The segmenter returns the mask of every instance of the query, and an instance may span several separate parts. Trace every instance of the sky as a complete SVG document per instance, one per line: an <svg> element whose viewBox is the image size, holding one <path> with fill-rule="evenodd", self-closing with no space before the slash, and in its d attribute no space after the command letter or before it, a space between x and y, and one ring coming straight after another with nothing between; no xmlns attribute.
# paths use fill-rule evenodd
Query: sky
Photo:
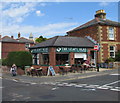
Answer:
<svg viewBox="0 0 120 103"><path fill-rule="evenodd" d="M50 38L56 36L62 36L66 35L66 32L87 22L95 18L94 17L94 16L97 10L104 9L107 14L106 13L106 18L114 21L118 21L118 2L105 2L107 1L101 2L58 2L59 0L56 2L1 2L0 5L0 33L2 36L9 36L13 35L15 39L16 37L17 39L18 32L20 32L22 37L30 38L29 37L30 33L32 33L34 37L34 38L38 37L42 35L43 37Z"/></svg>

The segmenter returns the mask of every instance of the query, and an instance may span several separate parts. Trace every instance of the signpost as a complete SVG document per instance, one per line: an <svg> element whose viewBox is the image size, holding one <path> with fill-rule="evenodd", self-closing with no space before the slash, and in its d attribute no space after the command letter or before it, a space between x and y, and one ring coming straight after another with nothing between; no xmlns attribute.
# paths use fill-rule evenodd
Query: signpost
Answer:
<svg viewBox="0 0 120 103"><path fill-rule="evenodd" d="M97 53L99 50L100 49L99 44L95 44L94 46L94 50L95 60L94 62L96 67L97 67Z"/></svg>

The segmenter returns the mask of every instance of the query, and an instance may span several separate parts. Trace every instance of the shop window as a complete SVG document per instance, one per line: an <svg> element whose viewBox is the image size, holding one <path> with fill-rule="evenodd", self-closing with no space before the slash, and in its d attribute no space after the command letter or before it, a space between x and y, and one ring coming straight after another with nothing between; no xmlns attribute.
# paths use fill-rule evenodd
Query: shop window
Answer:
<svg viewBox="0 0 120 103"><path fill-rule="evenodd" d="M69 54L56 54L56 65L60 65L69 64Z"/></svg>
<svg viewBox="0 0 120 103"><path fill-rule="evenodd" d="M43 65L49 65L49 55L47 54L42 54L43 60Z"/></svg>
<svg viewBox="0 0 120 103"><path fill-rule="evenodd" d="M39 54L33 54L33 63L34 65L38 65L39 63Z"/></svg>
<svg viewBox="0 0 120 103"><path fill-rule="evenodd" d="M114 40L114 27L109 27L109 40Z"/></svg>
<svg viewBox="0 0 120 103"><path fill-rule="evenodd" d="M110 46L110 57L115 58L115 46Z"/></svg>

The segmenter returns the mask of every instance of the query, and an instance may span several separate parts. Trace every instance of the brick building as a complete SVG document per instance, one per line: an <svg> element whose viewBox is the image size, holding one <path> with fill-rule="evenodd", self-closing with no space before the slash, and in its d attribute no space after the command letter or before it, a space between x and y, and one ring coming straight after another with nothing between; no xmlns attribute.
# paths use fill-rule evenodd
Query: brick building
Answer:
<svg viewBox="0 0 120 103"><path fill-rule="evenodd" d="M77 37L71 37L61 36L57 36L55 37L54 37L41 43L39 43L32 47L30 47L30 50L33 56L33 64L35 65L44 66L48 66L50 65L55 67L58 66L65 66L65 64L70 64L68 65L76 64L80 64L80 62L83 62L87 60L90 60L90 50L93 49L94 45L94 43L87 38Z"/></svg>
<svg viewBox="0 0 120 103"><path fill-rule="evenodd" d="M68 35L67 36L85 37L87 37L94 42L100 46L100 50L99 50L97 55L98 61L96 62L101 63L102 63L106 61L107 59L111 57L113 58L115 57L115 53L119 50L120 50L120 23L106 19L106 14L104 10L98 10L97 12L96 10L95 18L92 20L78 27L74 28L74 29L67 32Z"/></svg>
<svg viewBox="0 0 120 103"><path fill-rule="evenodd" d="M31 36L30 36L30 40L23 37L20 37L20 33L18 33L18 38L16 39L15 40L13 36L10 37L8 36L1 37L3 38L0 37L0 60L2 58L6 58L9 52L16 51L29 51L28 47L30 47L34 45L34 41L32 39L31 41Z"/></svg>

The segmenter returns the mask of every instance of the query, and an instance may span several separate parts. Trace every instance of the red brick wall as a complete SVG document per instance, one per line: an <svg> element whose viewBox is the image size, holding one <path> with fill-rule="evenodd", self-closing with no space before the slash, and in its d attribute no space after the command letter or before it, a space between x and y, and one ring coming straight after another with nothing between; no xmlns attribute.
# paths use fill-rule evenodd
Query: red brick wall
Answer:
<svg viewBox="0 0 120 103"><path fill-rule="evenodd" d="M3 42L2 45L2 58L6 58L9 52L16 51L29 51L29 50L25 48L25 44L23 43L7 43ZM33 45L32 43L31 45Z"/></svg>
<svg viewBox="0 0 120 103"><path fill-rule="evenodd" d="M55 66L56 64L56 49L52 47L51 46L49 53L49 61L50 65Z"/></svg>
<svg viewBox="0 0 120 103"><path fill-rule="evenodd" d="M83 29L77 30L79 31L69 32L68 34L69 36L73 36L82 37L89 36L93 38L94 40L98 40L97 33L98 32L97 29L98 31L97 27L98 29L97 25L89 27Z"/></svg>
<svg viewBox="0 0 120 103"><path fill-rule="evenodd" d="M109 55L108 56L108 51L109 47L108 49L108 44L103 44L103 49L102 47L103 53L102 58L103 56L103 61L107 61L105 60L108 59Z"/></svg>

